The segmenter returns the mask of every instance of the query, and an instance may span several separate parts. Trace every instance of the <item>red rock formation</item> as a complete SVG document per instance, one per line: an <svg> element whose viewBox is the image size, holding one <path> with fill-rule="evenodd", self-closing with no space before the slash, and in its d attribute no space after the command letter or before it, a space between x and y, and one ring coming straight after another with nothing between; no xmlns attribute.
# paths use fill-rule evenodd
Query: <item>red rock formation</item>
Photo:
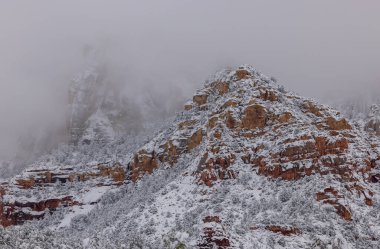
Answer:
<svg viewBox="0 0 380 249"><path fill-rule="evenodd" d="M219 119L218 116L214 116L210 118L209 119L208 124L208 128L212 128L211 129L215 127L218 120Z"/></svg>
<svg viewBox="0 0 380 249"><path fill-rule="evenodd" d="M274 178L279 178L281 179L290 181L297 180L301 178L306 176L310 176L313 172L314 168L312 167L308 168L304 167L302 168L296 167L288 169L284 169L279 165L274 166L270 168L262 161L264 160L258 160L257 164L259 167L258 174L269 177Z"/></svg>
<svg viewBox="0 0 380 249"><path fill-rule="evenodd" d="M222 96L229 92L229 84L228 82L218 81L217 82L213 82L211 85L211 87L215 89L219 95L223 95Z"/></svg>
<svg viewBox="0 0 380 249"><path fill-rule="evenodd" d="M227 101L222 105L221 109L225 109L229 107L235 107L239 104L235 101L233 100L229 100Z"/></svg>
<svg viewBox="0 0 380 249"><path fill-rule="evenodd" d="M336 210L337 214L343 218L345 220L350 221L352 220L352 216L351 212L347 207L340 203L339 202L339 201L344 199L344 196L339 194L338 191L331 187L324 189L324 191L322 192L317 192L316 197L317 201L321 201L325 204L329 204L333 206Z"/></svg>
<svg viewBox="0 0 380 249"><path fill-rule="evenodd" d="M203 219L204 225L202 238L201 239L198 243L198 248L201 249L226 249L231 248L231 244L229 239L226 235L224 228L221 224L221 219L217 216L208 216Z"/></svg>
<svg viewBox="0 0 380 249"><path fill-rule="evenodd" d="M273 91L267 90L265 90L260 93L260 98L266 101L270 101L275 102L273 101L278 101L278 97Z"/></svg>
<svg viewBox="0 0 380 249"><path fill-rule="evenodd" d="M237 71L236 69L236 79L239 80L246 79L250 77L251 75L251 73L246 70L242 69L238 69Z"/></svg>
<svg viewBox="0 0 380 249"><path fill-rule="evenodd" d="M76 200L75 202L71 196L68 196L63 198L57 199L50 199L44 200L37 202L19 202L5 203L2 201L0 201L0 225L4 227L23 224L26 221L35 219L39 219L43 218L45 214L44 210L49 210L50 212L55 211L55 209L61 206L67 206L80 205Z"/></svg>
<svg viewBox="0 0 380 249"><path fill-rule="evenodd" d="M98 167L100 171L100 176L107 177L111 177L115 183L115 184L119 185L123 184L123 183L126 179L125 169L119 164L117 164L113 166L115 167L108 167L104 165L98 165Z"/></svg>
<svg viewBox="0 0 380 249"><path fill-rule="evenodd" d="M152 173L154 169L158 166L156 158L156 154L154 151L149 153L145 150L141 150L134 156L134 160L130 163L129 167L132 181L136 182L139 179L146 173Z"/></svg>
<svg viewBox="0 0 380 249"><path fill-rule="evenodd" d="M267 117L267 112L265 108L263 106L259 105L251 105L246 108L243 115L241 125L242 129L243 128L251 129L262 128L266 125Z"/></svg>
<svg viewBox="0 0 380 249"><path fill-rule="evenodd" d="M354 194L355 193L357 194L359 198L363 197L364 199L364 203L369 206L373 206L373 201L371 198L374 194L373 192L367 189L367 188L357 184L355 181L354 183L350 183L344 186L349 191Z"/></svg>
<svg viewBox="0 0 380 249"><path fill-rule="evenodd" d="M203 136L202 133L202 129L199 129L188 139L187 143L187 147L189 151L190 151L197 147L202 141Z"/></svg>
<svg viewBox="0 0 380 249"><path fill-rule="evenodd" d="M332 117L328 117L326 120L326 124L328 125L329 129L334 130L348 130L352 129L351 125L345 119L337 120L336 119Z"/></svg>
<svg viewBox="0 0 380 249"><path fill-rule="evenodd" d="M223 116L224 117L226 126L230 129L234 129L236 128L238 123L236 119L234 117L231 111L228 111L224 113Z"/></svg>
<svg viewBox="0 0 380 249"><path fill-rule="evenodd" d="M281 114L278 119L280 123L288 123L293 117L291 113L290 112L286 112L282 114Z"/></svg>
<svg viewBox="0 0 380 249"><path fill-rule="evenodd" d="M348 141L346 138L342 138L337 140L333 142L329 142L327 138L325 137L316 137L315 140L315 144L316 148L318 151L319 155L333 154L337 154L342 153L347 149L348 149Z"/></svg>
<svg viewBox="0 0 380 249"><path fill-rule="evenodd" d="M184 110L187 111L191 110L193 107L193 105L191 104L187 104L184 106Z"/></svg>
<svg viewBox="0 0 380 249"><path fill-rule="evenodd" d="M85 167L81 172L75 170L67 167L62 168L30 169L25 172L27 174L16 177L14 184L11 182L0 188L0 225L5 227L7 226L23 224L27 220L39 219L43 218L46 212L53 212L59 207L68 207L81 205L80 200L76 199L72 196L65 196L64 198L58 189L57 192L51 188L53 184L60 183L64 192L64 184L71 182L72 185L76 182L90 182L94 187L107 185L118 186L124 183L126 179L125 169L119 163L109 167L105 164L98 165ZM36 201L25 201L29 198L22 197L31 192L29 191L38 192L42 196L40 200ZM13 195L17 192L21 199ZM3 196L7 196L6 200Z"/></svg>
<svg viewBox="0 0 380 249"><path fill-rule="evenodd" d="M322 173L329 172L340 173L343 175L349 171L348 167L340 168L336 166L343 165L346 161L345 157L333 157L333 162L322 156L331 155L341 155L348 147L348 142L346 138L338 139L332 142L329 142L326 137L315 137L314 140L310 139L306 141L303 139L308 139L309 137L304 138L300 137L298 141L304 141L303 145L288 146L278 153L273 154L268 158L258 158L254 161L251 162L259 168L259 174L275 178L281 178L285 180L297 180L302 177L311 175L313 173ZM314 163L308 167L304 167L296 166L289 169L280 166L285 163L295 163L304 161L306 160L310 160ZM320 166L325 166L329 169L321 169ZM270 166L268 165L268 161L270 161ZM296 137L293 141L297 141ZM243 161L247 161L245 157Z"/></svg>
<svg viewBox="0 0 380 249"><path fill-rule="evenodd" d="M171 165L175 164L177 161L180 151L177 147L173 145L173 141L171 140L168 141L168 142L163 145L162 145L159 147L163 149L163 153L160 153L158 156L159 160L163 163L167 162L168 163Z"/></svg>
<svg viewBox="0 0 380 249"><path fill-rule="evenodd" d="M193 102L197 104L199 106L206 104L207 102L208 95L204 94L202 95L195 95L193 98Z"/></svg>
<svg viewBox="0 0 380 249"><path fill-rule="evenodd" d="M221 221L219 216L208 216L204 218L203 221L204 223L208 223L212 222L219 223L220 225Z"/></svg>
<svg viewBox="0 0 380 249"><path fill-rule="evenodd" d="M314 104L310 101L305 101L302 106L305 112L307 113L311 113L318 117L321 117L322 115L321 111L323 111Z"/></svg>
<svg viewBox="0 0 380 249"><path fill-rule="evenodd" d="M291 227L284 227L276 225L269 225L265 227L265 229L274 233L279 233L283 235L284 236L290 236L297 235L301 234L301 233L300 229Z"/></svg>
<svg viewBox="0 0 380 249"><path fill-rule="evenodd" d="M33 187L35 184L35 180L33 179L16 179L16 185L18 185L22 188L24 189L28 189L33 188Z"/></svg>
<svg viewBox="0 0 380 249"><path fill-rule="evenodd" d="M209 154L207 152L203 157L198 167L196 174L198 179L198 183L211 187L214 183L219 180L232 179L236 179L236 174L233 170L229 169L230 165L236 160L235 155L231 154L223 157L213 157L209 158Z"/></svg>

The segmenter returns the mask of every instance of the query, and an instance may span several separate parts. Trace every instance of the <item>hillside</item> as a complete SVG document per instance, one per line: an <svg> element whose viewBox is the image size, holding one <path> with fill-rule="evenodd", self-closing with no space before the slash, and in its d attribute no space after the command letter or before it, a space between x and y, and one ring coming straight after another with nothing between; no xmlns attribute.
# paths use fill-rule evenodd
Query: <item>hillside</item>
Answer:
<svg viewBox="0 0 380 249"><path fill-rule="evenodd" d="M59 167L53 164L30 167L22 174L3 184L1 188L1 225L10 227L0 232L2 248L27 248L31 245L50 248L214 248L377 248L380 237L379 183L380 179L380 141L374 133L367 133L356 127L331 108L288 91L250 66L243 66L233 70L224 70L212 76L184 107L173 122L140 148L129 152L122 161L100 162L80 167L75 165ZM24 223L28 220L40 219L45 215L45 219Z"/></svg>

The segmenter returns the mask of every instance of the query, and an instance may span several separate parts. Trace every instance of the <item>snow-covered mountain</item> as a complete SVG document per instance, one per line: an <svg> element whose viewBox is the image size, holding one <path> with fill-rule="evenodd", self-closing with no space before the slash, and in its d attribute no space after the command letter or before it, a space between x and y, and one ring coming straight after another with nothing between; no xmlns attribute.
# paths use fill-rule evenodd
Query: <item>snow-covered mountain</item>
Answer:
<svg viewBox="0 0 380 249"><path fill-rule="evenodd" d="M137 134L148 127L154 122L158 120L161 122L173 115L176 110L181 107L182 97L179 93L175 97L165 90L170 87L164 87L164 91L159 91L154 85L140 86L127 76L121 77L110 76L108 71L112 70L112 66L108 65L101 52L95 50L87 55L87 59L83 70L73 79L69 89L69 98L67 119L68 124L69 142L76 145L91 144L91 143L102 144L112 141L126 135ZM178 93L180 89L176 89Z"/></svg>
<svg viewBox="0 0 380 249"><path fill-rule="evenodd" d="M212 76L184 107L171 124L166 126L143 146L126 148L127 152L122 160L100 161L92 164L72 165L58 165L52 160L30 167L20 175L1 185L1 225L10 227L0 231L0 245L4 248L205 248L378 248L380 236L380 139L372 133L367 133L356 127L331 108L288 91L250 66L243 66L232 70L224 70ZM97 113L98 121L108 127L105 115Z"/></svg>
<svg viewBox="0 0 380 249"><path fill-rule="evenodd" d="M181 109L183 101L180 88L166 86L159 90L153 83L137 87L139 84L124 75L118 75L120 69L114 69L99 50L87 48L82 68L67 86L67 101L62 108L60 118L48 120L42 125L35 125L27 128L18 138L18 144L14 154L0 161L0 179L5 179L20 173L24 169L37 161L42 161L48 157L55 161L66 162L73 160L80 163L95 161L87 158L90 154L96 154L102 158L116 153L104 152L105 148L113 147L117 143L121 144L123 140L144 136L171 119L175 112ZM79 155L75 158L66 152L75 150ZM172 91L178 93L173 96Z"/></svg>
<svg viewBox="0 0 380 249"><path fill-rule="evenodd" d="M69 141L74 144L106 143L114 140L125 134L135 133L142 129L142 119L140 110L134 102L130 101L123 95L119 85L111 81L107 76L107 68L105 64L94 59L87 63L84 70L73 80L69 90L69 106L68 117Z"/></svg>

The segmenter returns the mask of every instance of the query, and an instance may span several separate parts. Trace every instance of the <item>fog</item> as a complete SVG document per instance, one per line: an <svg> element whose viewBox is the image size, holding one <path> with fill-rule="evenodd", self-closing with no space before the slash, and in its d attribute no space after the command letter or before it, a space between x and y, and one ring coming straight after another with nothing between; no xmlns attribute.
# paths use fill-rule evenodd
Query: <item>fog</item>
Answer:
<svg viewBox="0 0 380 249"><path fill-rule="evenodd" d="M274 76L286 87L301 94L323 100L343 98L361 92L379 91L380 74L379 70L380 60L380 2L375 0L360 1L354 0L316 1L294 0L253 0L241 1L213 0L206 1L184 0L161 1L97 0L75 0L57 1L45 0L19 1L3 0L0 6L0 159L14 155L19 135L24 132L36 132L36 127L54 126L64 121L64 115L67 102L67 87L73 77L82 70L84 61L82 49L87 44L104 50L107 63L111 74L125 85L126 94L133 98L138 98L137 92L146 87L154 88L161 94L188 96L213 72L224 67L245 64L250 64L269 76Z"/></svg>

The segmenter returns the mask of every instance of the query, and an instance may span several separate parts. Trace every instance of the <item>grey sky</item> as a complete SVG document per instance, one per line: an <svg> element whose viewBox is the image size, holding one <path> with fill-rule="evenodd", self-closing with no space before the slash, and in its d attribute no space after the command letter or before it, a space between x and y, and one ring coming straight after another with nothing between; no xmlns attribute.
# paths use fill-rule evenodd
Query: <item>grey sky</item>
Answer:
<svg viewBox="0 0 380 249"><path fill-rule="evenodd" d="M115 74L124 81L127 87L145 84L154 84L164 88L173 85L180 86L188 96L212 72L223 67L241 64L251 64L267 75L274 76L288 88L304 95L322 99L337 98L368 89L379 91L380 74L379 70L380 60L380 2L376 0L320 0L316 1L296 0L250 0L245 1L209 0L134 1L124 0L73 0L57 1L45 0L19 1L3 0L0 9L0 138L0 156L11 153L18 134L31 125L39 126L51 122L60 122L65 109L67 83L82 67L81 49L85 43L106 48L108 60Z"/></svg>

